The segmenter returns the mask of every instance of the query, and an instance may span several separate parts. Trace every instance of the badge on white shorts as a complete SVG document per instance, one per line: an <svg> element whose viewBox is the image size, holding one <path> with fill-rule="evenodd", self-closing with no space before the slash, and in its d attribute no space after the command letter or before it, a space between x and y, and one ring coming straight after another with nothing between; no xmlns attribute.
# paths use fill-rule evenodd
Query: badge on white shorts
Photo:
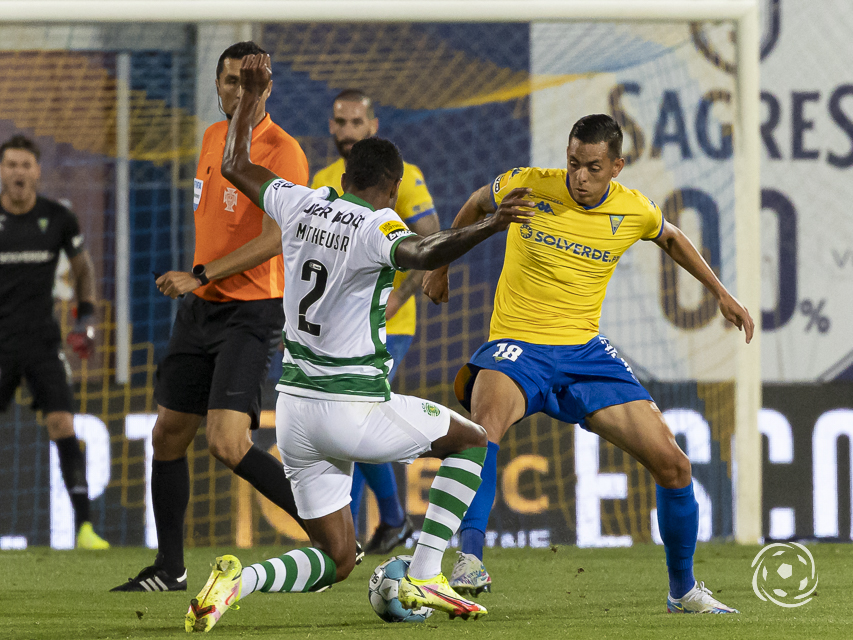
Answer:
<svg viewBox="0 0 853 640"><path fill-rule="evenodd" d="M422 408L424 412L431 417L437 417L441 414L439 407L431 403L427 402L422 402Z"/></svg>
<svg viewBox="0 0 853 640"><path fill-rule="evenodd" d="M194 179L194 189L193 210L196 211L198 207L202 193L203 187L203 181L198 179Z"/></svg>

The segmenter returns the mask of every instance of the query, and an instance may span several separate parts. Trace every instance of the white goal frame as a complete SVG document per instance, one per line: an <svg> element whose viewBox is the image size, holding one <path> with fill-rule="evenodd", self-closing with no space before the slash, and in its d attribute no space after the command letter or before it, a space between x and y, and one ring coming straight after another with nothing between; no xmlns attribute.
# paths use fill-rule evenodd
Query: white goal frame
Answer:
<svg viewBox="0 0 853 640"><path fill-rule="evenodd" d="M737 74L737 105L733 139L736 182L735 193L736 287L738 297L760 323L760 248L759 27L758 0L524 0L362 0L357 2L341 0L0 0L0 23L51 23L55 24L121 22L228 22L232 23L292 21L521 22L569 20L607 21L733 21L736 30ZM741 543L756 543L762 538L762 500L761 441L758 429L758 414L761 407L761 342L759 330L750 345L738 344L736 368L736 416L733 461L735 539ZM124 344L118 343L118 357L126 362L129 349L129 331L122 331ZM119 274L119 259L117 255L117 282Z"/></svg>

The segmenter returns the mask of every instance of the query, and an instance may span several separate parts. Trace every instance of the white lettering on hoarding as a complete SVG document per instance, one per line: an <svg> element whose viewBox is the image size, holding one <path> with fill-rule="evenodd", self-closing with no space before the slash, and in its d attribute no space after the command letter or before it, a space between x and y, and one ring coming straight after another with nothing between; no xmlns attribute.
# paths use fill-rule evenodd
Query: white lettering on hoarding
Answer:
<svg viewBox="0 0 853 640"><path fill-rule="evenodd" d="M850 448L850 459L853 460L853 409L835 409L822 414L814 426L812 443L813 465L814 533L815 537L839 537L839 504L837 470L837 460L839 437L847 436ZM850 476L851 496L853 496L853 468ZM850 536L853 540L853 518L851 518L851 527ZM851 497L851 512L853 512L853 497Z"/></svg>
<svg viewBox="0 0 853 640"><path fill-rule="evenodd" d="M157 418L157 414L130 414L125 417L125 436L130 440L144 440L145 460L145 545L149 548L158 548L158 541L154 517L151 489L151 475L153 460L153 428Z"/></svg>

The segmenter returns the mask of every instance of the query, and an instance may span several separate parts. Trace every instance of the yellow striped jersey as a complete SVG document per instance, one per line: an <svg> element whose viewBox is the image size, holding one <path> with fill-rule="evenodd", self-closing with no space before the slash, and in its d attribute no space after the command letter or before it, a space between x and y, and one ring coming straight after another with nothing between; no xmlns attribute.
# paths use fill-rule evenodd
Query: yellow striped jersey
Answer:
<svg viewBox="0 0 853 640"><path fill-rule="evenodd" d="M627 249L640 239L655 239L663 230L663 217L659 206L638 191L628 189L616 181L611 181L607 192L597 205L588 208L575 202L569 193L567 169L516 168L497 177L492 186L492 197L496 207L512 189L522 187L533 189L528 198L536 203L536 214L528 225L513 224L508 231L505 260L496 293L489 340L510 338L544 345L577 345L584 344L599 334L599 320L607 285L620 258Z"/></svg>
<svg viewBox="0 0 853 640"><path fill-rule="evenodd" d="M423 217L435 213L435 207L421 171L417 166L404 162L404 173L395 210L402 220L409 225ZM396 335L414 335L416 328L416 294L408 299L387 324L386 329L387 334ZM344 173L345 165L343 158L340 159L316 173L310 186L315 189L325 186L333 188L342 193L341 178ZM398 288L406 276L402 271L395 275L394 288Z"/></svg>

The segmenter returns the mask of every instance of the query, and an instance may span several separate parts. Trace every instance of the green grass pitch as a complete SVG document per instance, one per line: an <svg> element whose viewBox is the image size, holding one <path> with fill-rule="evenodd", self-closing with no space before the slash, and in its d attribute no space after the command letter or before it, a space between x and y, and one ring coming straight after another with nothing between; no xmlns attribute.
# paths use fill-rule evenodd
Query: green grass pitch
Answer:
<svg viewBox="0 0 853 640"><path fill-rule="evenodd" d="M665 612L667 581L662 548L647 545L624 549L579 549L567 546L533 550L488 550L486 560L494 581L494 592L480 597L490 614L479 621L450 620L438 612L422 624L386 624L376 617L367 601L367 581L373 570L384 558L368 556L346 581L321 594L255 594L241 602L240 611L229 610L211 632L214 638L329 638L388 639L402 636L413 639L462 637L475 639L523 638L666 639L829 640L853 638L853 545L811 545L820 578L815 599L803 606L788 610L758 599L752 591L750 564L759 548L706 543L696 552L696 573L722 601L741 610L740 616L670 615ZM282 554L285 550L266 547L239 551L232 549L193 549L188 551L189 591L185 593L107 593L110 589L154 559L152 550L126 548L101 552L55 551L44 548L0 552L0 638L17 640L142 639L183 638L183 619L189 600L204 585L214 556L233 552L246 564ZM454 553L445 556L445 570L449 572Z"/></svg>

